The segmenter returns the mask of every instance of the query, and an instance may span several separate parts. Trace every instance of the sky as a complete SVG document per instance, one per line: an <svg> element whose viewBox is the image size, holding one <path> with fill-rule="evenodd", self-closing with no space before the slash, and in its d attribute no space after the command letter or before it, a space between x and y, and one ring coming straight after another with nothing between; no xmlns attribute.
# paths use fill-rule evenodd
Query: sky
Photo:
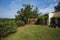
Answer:
<svg viewBox="0 0 60 40"><path fill-rule="evenodd" d="M34 6L35 7L33 8L38 7L39 12L42 12L43 14L49 12L47 13L54 12L54 6L56 6L58 2L58 0L0 0L0 18L15 18L15 15L18 13L16 12L22 8L24 7L21 5L26 4L28 4L29 3Z"/></svg>

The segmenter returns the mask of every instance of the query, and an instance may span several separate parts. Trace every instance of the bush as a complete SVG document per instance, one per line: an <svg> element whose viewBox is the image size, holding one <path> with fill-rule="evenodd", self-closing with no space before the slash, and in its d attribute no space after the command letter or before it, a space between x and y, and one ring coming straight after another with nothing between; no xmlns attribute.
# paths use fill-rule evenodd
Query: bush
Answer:
<svg viewBox="0 0 60 40"><path fill-rule="evenodd" d="M23 26L25 23L21 20L17 20L16 23L17 26Z"/></svg>
<svg viewBox="0 0 60 40"><path fill-rule="evenodd" d="M7 30L3 22L3 24L1 23L0 23L0 37L6 34L5 30L6 31ZM4 32L5 32L5 33L4 34Z"/></svg>
<svg viewBox="0 0 60 40"><path fill-rule="evenodd" d="M17 31L16 30L16 23L14 22L7 22L6 25L7 26L10 33L13 32Z"/></svg>
<svg viewBox="0 0 60 40"><path fill-rule="evenodd" d="M1 22L0 25L0 37L3 37L13 32L16 32L16 23L13 21L4 21L6 22Z"/></svg>

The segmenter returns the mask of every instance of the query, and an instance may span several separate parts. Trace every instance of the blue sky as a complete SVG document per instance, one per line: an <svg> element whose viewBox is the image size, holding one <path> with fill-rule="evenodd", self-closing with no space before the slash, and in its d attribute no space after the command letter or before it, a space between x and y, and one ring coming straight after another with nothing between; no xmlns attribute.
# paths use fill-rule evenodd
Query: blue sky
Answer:
<svg viewBox="0 0 60 40"><path fill-rule="evenodd" d="M49 12L54 12L54 6L56 6L58 2L58 0L0 0L0 18L15 18L15 15L18 13L15 13L23 7L22 5L24 4L28 4L29 3L34 6L35 7L33 8L38 7L39 11L40 12L44 13Z"/></svg>

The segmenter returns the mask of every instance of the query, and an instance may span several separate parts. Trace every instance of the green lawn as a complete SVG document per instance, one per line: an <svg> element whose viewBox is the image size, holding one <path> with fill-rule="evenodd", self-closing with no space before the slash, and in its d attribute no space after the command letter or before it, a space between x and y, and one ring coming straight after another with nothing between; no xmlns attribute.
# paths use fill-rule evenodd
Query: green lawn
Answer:
<svg viewBox="0 0 60 40"><path fill-rule="evenodd" d="M58 30L57 30L54 28L49 27L45 26L37 25L27 25L23 27L20 27L18 28L16 33L10 35L6 38L3 40L60 40L60 29Z"/></svg>

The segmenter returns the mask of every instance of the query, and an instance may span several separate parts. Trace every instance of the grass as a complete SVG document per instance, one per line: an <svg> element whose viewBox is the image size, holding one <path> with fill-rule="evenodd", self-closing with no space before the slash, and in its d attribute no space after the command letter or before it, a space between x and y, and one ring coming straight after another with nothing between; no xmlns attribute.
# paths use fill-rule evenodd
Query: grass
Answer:
<svg viewBox="0 0 60 40"><path fill-rule="evenodd" d="M16 33L10 35L3 40L60 40L60 29L58 30L57 30L54 28L49 27L47 26L35 25L27 25L23 27L20 27L18 28Z"/></svg>

